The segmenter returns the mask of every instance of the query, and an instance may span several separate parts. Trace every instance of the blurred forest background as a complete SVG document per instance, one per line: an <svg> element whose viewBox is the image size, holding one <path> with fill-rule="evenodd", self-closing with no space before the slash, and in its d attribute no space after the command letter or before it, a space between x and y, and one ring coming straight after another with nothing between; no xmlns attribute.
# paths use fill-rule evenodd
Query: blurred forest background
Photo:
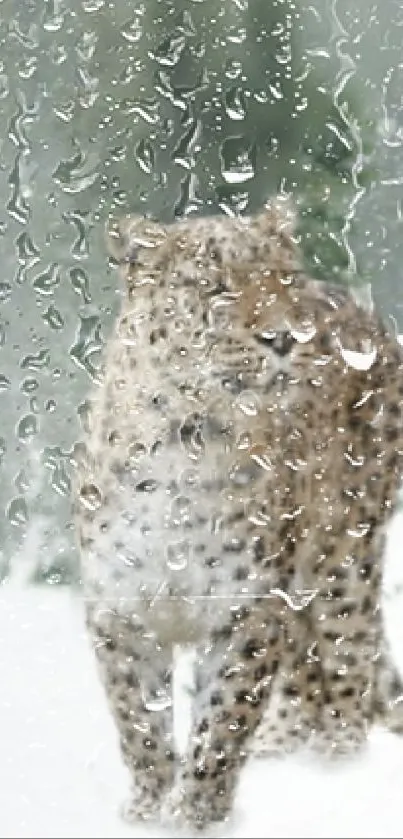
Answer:
<svg viewBox="0 0 403 839"><path fill-rule="evenodd" d="M3 579L11 573L24 579L57 583L77 582L77 556L70 520L70 485L76 442L85 419L89 386L98 377L101 351L119 301L118 276L107 266L102 229L109 213L142 212L167 220L189 213L248 212L257 210L271 193L281 190L293 192L300 212L300 227L307 266L315 276L356 284L370 282L376 303L403 328L400 266L402 259L403 109L403 5L397 0L312 0L80 0L0 0L0 180L3 203L0 213L2 272L0 280L0 568Z"/></svg>

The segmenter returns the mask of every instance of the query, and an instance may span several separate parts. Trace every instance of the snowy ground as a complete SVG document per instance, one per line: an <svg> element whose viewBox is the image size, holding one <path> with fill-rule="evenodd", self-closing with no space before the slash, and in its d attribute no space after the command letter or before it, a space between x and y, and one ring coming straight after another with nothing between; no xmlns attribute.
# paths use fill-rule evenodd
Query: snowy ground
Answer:
<svg viewBox="0 0 403 839"><path fill-rule="evenodd" d="M69 591L58 589L24 589L8 583L0 591L0 733L1 755L0 792L0 837L46 837L82 839L86 837L163 837L162 829L128 828L119 818L119 806L127 791L127 778L120 760L115 733L96 674L93 658L85 638L80 603ZM365 756L343 765L328 767L313 757L304 756L251 762L244 771L233 827L226 832L226 836L277 837L403 837L402 783L403 779L403 741L380 731L374 731ZM399 561L403 532L402 515L393 525L389 542L386 604L390 637L399 666L403 673L403 564Z"/></svg>

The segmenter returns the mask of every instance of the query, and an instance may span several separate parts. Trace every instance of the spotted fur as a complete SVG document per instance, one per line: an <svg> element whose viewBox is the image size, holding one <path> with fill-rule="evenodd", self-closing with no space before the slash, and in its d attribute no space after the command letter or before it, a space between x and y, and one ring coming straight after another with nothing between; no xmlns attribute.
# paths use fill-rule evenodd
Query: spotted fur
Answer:
<svg viewBox="0 0 403 839"><path fill-rule="evenodd" d="M403 731L402 684L390 658L380 612L384 529L395 507L400 478L403 443L401 416L403 388L401 347L379 318L344 288L313 281L303 275L290 203L279 197L254 218L191 218L167 227L130 216L110 230L110 246L124 279L122 307L106 349L103 381L94 395L86 441L86 453L78 468L75 490L75 517L81 553L88 626L125 759L133 778L132 815L145 818L175 817L200 830L229 816L241 769L248 751L287 750L307 739L328 753L347 752L364 744L369 726L378 719L395 731ZM194 644L197 660L191 731L185 763L178 762L173 739L172 673L175 644ZM275 715L267 716L274 690L277 698Z"/></svg>

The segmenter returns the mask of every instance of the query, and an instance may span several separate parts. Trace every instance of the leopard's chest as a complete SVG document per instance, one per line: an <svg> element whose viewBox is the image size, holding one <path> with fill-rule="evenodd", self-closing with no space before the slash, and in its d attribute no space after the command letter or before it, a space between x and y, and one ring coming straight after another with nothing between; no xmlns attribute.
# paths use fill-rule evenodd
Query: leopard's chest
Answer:
<svg viewBox="0 0 403 839"><path fill-rule="evenodd" d="M138 452L135 467L121 463L119 469L111 456L109 465L103 456L98 475L93 476L101 491L103 502L85 522L86 543L84 567L85 577L90 587L95 580L108 597L130 599L148 609L154 620L178 625L195 622L195 614L203 623L208 613L219 613L222 607L228 608L232 598L254 596L257 577L253 567L255 543L248 516L251 501L256 493L256 469L236 469L236 453L229 433L216 439L208 424L200 422L198 428L188 426L158 445L142 445Z"/></svg>

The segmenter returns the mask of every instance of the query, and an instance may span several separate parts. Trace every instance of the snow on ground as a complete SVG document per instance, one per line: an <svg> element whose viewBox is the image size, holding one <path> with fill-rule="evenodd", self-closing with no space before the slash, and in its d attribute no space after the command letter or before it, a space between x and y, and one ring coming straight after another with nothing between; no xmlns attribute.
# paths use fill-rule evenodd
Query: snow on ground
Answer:
<svg viewBox="0 0 403 839"><path fill-rule="evenodd" d="M0 781L0 837L75 839L117 837L160 837L169 835L156 827L128 826L119 818L119 808L128 790L127 776L120 759L115 732L96 673L93 657L85 637L81 606L77 596L67 590L23 588L8 582L0 591L0 742L1 746ZM233 824L222 836L285 837L403 837L402 783L403 777L403 740L375 729L365 755L348 763L329 766L311 755L251 762L244 770ZM386 583L388 627L396 659L403 674L403 568L399 569L403 526L403 515L395 520L390 534Z"/></svg>

